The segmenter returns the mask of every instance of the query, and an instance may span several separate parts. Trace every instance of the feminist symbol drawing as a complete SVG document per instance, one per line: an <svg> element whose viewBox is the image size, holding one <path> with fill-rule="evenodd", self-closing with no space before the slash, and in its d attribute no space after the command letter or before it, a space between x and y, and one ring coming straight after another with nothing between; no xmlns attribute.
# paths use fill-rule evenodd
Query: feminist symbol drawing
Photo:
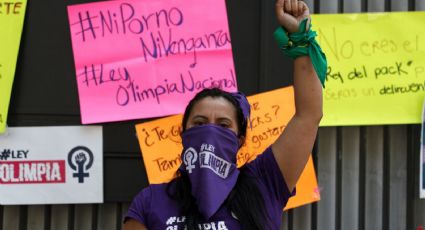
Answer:
<svg viewBox="0 0 425 230"><path fill-rule="evenodd" d="M85 177L89 177L89 173L87 172L92 166L94 158L92 153L91 150L86 147L82 146L77 146L70 151L68 155L68 163L71 168L76 173L73 173L73 177L74 177L78 178L78 183L84 183L84 179Z"/></svg>
<svg viewBox="0 0 425 230"><path fill-rule="evenodd" d="M192 173L192 169L196 168L195 167L195 162L196 162L198 157L197 156L197 152L192 148L188 148L184 153L183 159L185 166L186 164L186 171L187 169L188 173Z"/></svg>

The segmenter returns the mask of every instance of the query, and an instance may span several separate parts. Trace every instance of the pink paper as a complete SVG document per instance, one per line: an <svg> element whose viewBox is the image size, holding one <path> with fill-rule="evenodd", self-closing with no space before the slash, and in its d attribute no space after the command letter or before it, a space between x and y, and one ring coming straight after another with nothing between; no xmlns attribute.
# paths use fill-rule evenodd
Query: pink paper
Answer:
<svg viewBox="0 0 425 230"><path fill-rule="evenodd" d="M110 1L69 6L68 10L81 110L83 124L154 117L182 113L189 100L200 90L213 86L218 86L227 91L237 91L237 86L233 63L230 37L224 0L178 0L131 0L129 1Z"/></svg>

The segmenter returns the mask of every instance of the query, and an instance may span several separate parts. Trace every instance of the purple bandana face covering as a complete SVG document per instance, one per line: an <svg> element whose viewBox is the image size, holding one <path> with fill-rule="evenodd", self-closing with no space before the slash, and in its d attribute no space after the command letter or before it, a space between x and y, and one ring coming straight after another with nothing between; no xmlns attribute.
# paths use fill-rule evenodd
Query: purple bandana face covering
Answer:
<svg viewBox="0 0 425 230"><path fill-rule="evenodd" d="M236 155L238 150L239 142L235 133L229 129L214 125L203 125L190 128L183 133L182 138L183 144L182 163L180 170L187 173L191 182L192 188L191 192L197 202L198 208L202 216L207 220L215 213L223 203L235 185L239 174L236 164Z"/></svg>

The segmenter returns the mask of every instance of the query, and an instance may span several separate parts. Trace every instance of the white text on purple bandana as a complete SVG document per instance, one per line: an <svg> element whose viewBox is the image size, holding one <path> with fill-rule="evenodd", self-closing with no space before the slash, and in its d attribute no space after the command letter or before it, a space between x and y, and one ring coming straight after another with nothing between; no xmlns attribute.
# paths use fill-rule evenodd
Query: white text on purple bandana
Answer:
<svg viewBox="0 0 425 230"><path fill-rule="evenodd" d="M201 151L199 154L199 163L201 168L206 168L210 169L217 175L224 179L228 176L231 165L231 163L215 155L214 152L215 147L211 145L204 144L203 143L201 147Z"/></svg>

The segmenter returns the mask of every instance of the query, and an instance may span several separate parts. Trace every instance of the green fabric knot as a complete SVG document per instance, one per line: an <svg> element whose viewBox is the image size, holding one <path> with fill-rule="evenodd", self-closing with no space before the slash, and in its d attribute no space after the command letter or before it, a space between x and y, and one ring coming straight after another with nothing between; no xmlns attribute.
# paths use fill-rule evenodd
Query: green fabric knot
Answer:
<svg viewBox="0 0 425 230"><path fill-rule="evenodd" d="M274 36L277 42L278 42L279 48L283 50L284 55L294 59L300 56L310 56L312 63L321 83L323 87L325 87L325 83L327 68L327 62L326 57L316 40L317 33L311 30L311 23L307 31L307 25L308 19L306 19L301 22L299 27L299 31L294 33L289 34L285 31L283 27L279 27L274 33Z"/></svg>

